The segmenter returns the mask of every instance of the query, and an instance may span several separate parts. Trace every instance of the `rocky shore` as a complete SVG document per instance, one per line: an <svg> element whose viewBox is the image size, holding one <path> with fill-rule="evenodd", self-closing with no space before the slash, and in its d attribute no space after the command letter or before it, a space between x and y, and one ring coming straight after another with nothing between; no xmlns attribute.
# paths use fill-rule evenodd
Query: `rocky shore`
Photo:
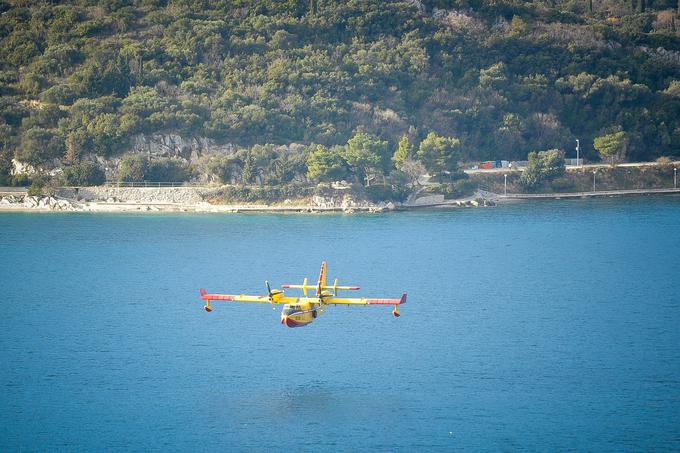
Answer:
<svg viewBox="0 0 680 453"><path fill-rule="evenodd" d="M432 195L410 200L404 203L385 202L373 203L355 200L349 195L334 197L315 196L304 200L286 200L282 203L272 204L245 203L225 204L209 202L212 188L191 188L187 187L167 188L137 188L89 187L78 189L59 189L54 195L44 196L31 196L25 193L0 194L0 211L50 211L73 212L172 212L217 213L262 212L312 213L331 212L351 213L408 210L420 208L457 208L491 206L495 204L491 198L482 194L464 200L445 200L443 195Z"/></svg>
<svg viewBox="0 0 680 453"><path fill-rule="evenodd" d="M75 211L80 210L81 206L65 199L61 199L50 196L9 195L0 197L0 210L31 210L54 211Z"/></svg>

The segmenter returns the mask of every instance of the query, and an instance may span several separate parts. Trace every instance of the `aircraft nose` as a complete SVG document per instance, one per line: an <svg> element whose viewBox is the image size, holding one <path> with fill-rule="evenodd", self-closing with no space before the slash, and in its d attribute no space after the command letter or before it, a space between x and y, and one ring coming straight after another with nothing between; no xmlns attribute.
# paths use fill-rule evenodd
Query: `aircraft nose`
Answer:
<svg viewBox="0 0 680 453"><path fill-rule="evenodd" d="M287 324L287 319L288 319L287 315L282 315L281 318L281 323L283 324Z"/></svg>

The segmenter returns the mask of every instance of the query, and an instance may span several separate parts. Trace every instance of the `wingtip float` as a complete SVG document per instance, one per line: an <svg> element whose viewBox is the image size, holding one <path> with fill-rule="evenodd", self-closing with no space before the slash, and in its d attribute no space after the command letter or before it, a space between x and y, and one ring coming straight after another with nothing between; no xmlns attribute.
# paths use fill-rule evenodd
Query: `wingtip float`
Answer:
<svg viewBox="0 0 680 453"><path fill-rule="evenodd" d="M302 285L284 284L281 288L292 289L301 289L305 297L292 297L286 296L283 290L276 289L272 290L268 282L265 282L267 290L267 295L263 296L216 294L210 294L205 289L200 288L201 299L206 301L204 308L207 312L212 312L212 301L254 302L258 303L283 304L281 315L281 323L289 327L300 327L308 325L324 313L327 307L331 305L394 305L392 313L396 318L400 316L398 307L406 302L407 294L403 293L401 298L339 298L337 295L339 290L359 290L359 286L340 286L336 278L331 286L327 284L327 264L323 261L317 284L307 284L309 279L305 278Z"/></svg>

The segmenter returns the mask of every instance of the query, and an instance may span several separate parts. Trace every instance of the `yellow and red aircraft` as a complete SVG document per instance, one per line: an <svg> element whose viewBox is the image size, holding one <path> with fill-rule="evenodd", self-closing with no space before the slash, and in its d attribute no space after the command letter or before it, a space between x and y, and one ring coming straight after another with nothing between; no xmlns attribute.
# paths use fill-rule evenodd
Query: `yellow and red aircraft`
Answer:
<svg viewBox="0 0 680 453"><path fill-rule="evenodd" d="M398 306L406 302L406 293L397 299L353 298L338 298L337 294L339 290L359 290L359 286L338 286L338 279L335 279L333 285L327 285L327 264L323 261L317 285L308 285L308 279L305 278L302 285L283 284L281 288L301 289L305 297L286 297L283 290L271 289L269 283L265 281L268 294L264 296L215 294L208 294L204 288L200 289L201 299L206 301L204 308L208 313L212 311L212 301L257 302L257 303L284 304L281 316L281 323L289 327L300 327L310 324L323 313L328 305L395 305L392 314L396 317L400 316ZM307 294L310 290L316 291L312 297Z"/></svg>

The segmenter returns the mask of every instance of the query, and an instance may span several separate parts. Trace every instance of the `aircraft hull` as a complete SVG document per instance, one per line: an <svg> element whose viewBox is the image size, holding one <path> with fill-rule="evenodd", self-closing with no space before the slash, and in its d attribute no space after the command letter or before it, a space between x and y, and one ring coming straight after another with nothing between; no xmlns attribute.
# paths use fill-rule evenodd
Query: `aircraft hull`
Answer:
<svg viewBox="0 0 680 453"><path fill-rule="evenodd" d="M302 322L294 320L292 317L287 317L283 319L282 319L281 323L290 328L303 327L311 323L311 321L306 322Z"/></svg>
<svg viewBox="0 0 680 453"><path fill-rule="evenodd" d="M284 306L281 317L281 323L290 328L303 327L310 324L322 314L324 313L326 307L324 304L314 303L308 303L306 304L300 304L301 310L302 311L298 312L287 313L289 305Z"/></svg>

